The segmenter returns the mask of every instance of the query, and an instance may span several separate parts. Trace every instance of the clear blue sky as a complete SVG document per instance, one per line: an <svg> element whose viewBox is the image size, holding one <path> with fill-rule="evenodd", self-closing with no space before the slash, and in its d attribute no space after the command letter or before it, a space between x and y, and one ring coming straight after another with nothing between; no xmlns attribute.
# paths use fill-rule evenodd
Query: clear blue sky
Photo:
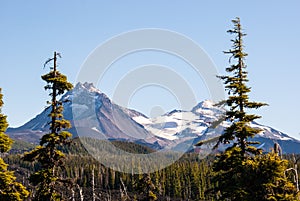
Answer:
<svg viewBox="0 0 300 201"><path fill-rule="evenodd" d="M300 58L300 33L300 1L219 1L215 0L207 1L194 0L186 1L171 0L167 1L156 0L150 1L133 0L121 1L80 1L76 0L68 1L34 1L0 1L0 53L1 63L0 86L4 95L5 104L3 111L7 116L11 127L20 126L42 111L46 105L48 99L47 94L43 89L44 83L39 77L47 72L42 66L46 59L52 56L54 50L62 53L63 58L59 60L60 70L67 75L70 81L74 83L81 66L86 58L97 46L115 35L137 29L148 28L159 28L171 30L185 35L193 40L206 51L215 64L220 74L224 74L224 69L228 63L228 57L221 52L230 48L230 37L225 31L231 27L231 20L237 16L241 18L242 24L248 35L245 39L245 48L249 55L247 62L250 82L249 84L252 88L251 99L267 102L270 106L256 112L264 117L259 122L273 127L294 137L300 138L299 102L300 72L299 56ZM129 106L149 114L150 99L141 104L142 99L138 95ZM145 64L164 62L164 55L149 54L136 57L140 59L145 57ZM97 86L110 97L112 92L108 84ZM198 101L211 98L204 92L196 95ZM128 59L124 59L121 64L125 66ZM162 103L169 96L162 96ZM130 61L134 63L134 56ZM199 86L192 86L195 90ZM145 91L154 92L145 88Z"/></svg>

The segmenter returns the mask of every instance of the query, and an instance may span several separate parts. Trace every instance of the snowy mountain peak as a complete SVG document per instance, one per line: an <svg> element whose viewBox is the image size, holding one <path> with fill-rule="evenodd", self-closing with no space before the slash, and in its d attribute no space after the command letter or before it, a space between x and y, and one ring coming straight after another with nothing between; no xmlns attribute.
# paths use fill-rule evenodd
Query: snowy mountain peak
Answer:
<svg viewBox="0 0 300 201"><path fill-rule="evenodd" d="M197 104L192 110L193 111L195 111L200 108L205 109L207 109L216 108L215 103L213 101L209 100L204 100L206 101L203 101Z"/></svg>
<svg viewBox="0 0 300 201"><path fill-rule="evenodd" d="M225 110L223 108L216 106L214 102L210 100L205 100L196 105L191 111L192 112L201 116L203 116L203 115L207 117L213 118L217 117L217 118L225 112Z"/></svg>
<svg viewBox="0 0 300 201"><path fill-rule="evenodd" d="M85 105L89 102L94 101L95 97L99 96L99 95L104 97L108 99L109 98L92 84L94 83L87 83L89 82L81 83L79 81L73 89L67 92L62 96L62 100L67 101L65 100L71 101L74 103L79 103Z"/></svg>
<svg viewBox="0 0 300 201"><path fill-rule="evenodd" d="M229 125L230 127L230 122L226 121L221 121L225 111L224 108L216 106L213 101L207 100L199 103L190 111L174 110L161 116L153 118L138 117L132 118L145 127L149 131L158 137L172 141L176 146L180 144L186 144L186 142L196 142L200 140L208 139L220 136ZM252 122L250 127L259 128L263 131L256 136L254 139L261 142L260 148L266 151L270 151L274 144L276 142L280 144L285 153L299 152L299 148L300 141L270 127L261 125L255 122Z"/></svg>
<svg viewBox="0 0 300 201"><path fill-rule="evenodd" d="M94 86L93 83L90 83L86 82L82 84L80 81L79 83L77 83L73 90L74 91L80 91L84 90L89 92L93 92L100 93L102 92Z"/></svg>

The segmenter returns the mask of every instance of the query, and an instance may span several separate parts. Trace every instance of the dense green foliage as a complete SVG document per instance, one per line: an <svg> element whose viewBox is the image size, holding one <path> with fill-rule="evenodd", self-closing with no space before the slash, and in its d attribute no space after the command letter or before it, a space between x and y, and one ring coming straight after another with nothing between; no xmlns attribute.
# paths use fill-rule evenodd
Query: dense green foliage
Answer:
<svg viewBox="0 0 300 201"><path fill-rule="evenodd" d="M29 193L22 184L17 182L13 171L11 171L7 170L8 166L0 156L0 200L3 201L20 201L27 197ZM0 87L0 153L2 157L2 153L7 152L9 151L13 142L13 140L9 138L9 136L4 133L6 130L8 126L8 124L6 120L6 116L1 113L1 110L3 105L1 89Z"/></svg>
<svg viewBox="0 0 300 201"><path fill-rule="evenodd" d="M226 128L224 132L220 137L216 147L221 143L225 144L230 143L229 147L222 153L219 154L213 166L214 174L213 182L217 185L212 191L218 194L218 200L244 201L253 200L261 201L266 200L284 200L288 201L297 200L297 190L293 184L286 178L284 174L287 167L287 161L280 158L277 153L271 153L263 155L261 150L252 145L257 143L250 140L262 130L251 127L250 123L256 119L261 118L259 116L245 112L250 109L257 109L267 104L250 101L248 95L251 89L245 84L248 82L247 75L246 66L244 62L247 55L243 49L243 36L245 36L241 27L240 19L236 18L233 22L234 28L228 31L230 34L234 34L235 38L231 40L233 44L229 51L223 52L230 55L230 66L225 69L231 74L227 76L217 76L224 81L225 88L228 92L228 99L222 102L228 109L225 115L225 119L231 122L230 126ZM236 62L232 64L231 59L234 59Z"/></svg>
<svg viewBox="0 0 300 201"><path fill-rule="evenodd" d="M240 152L239 148L235 148L226 151L219 156L213 167L214 171L216 172L212 181L218 185L213 190L214 193L219 193L219 200L243 200L248 201L255 200L260 201L275 200L273 201L280 200L293 201L297 200L297 191L294 184L285 176L285 171L288 167L288 160L283 160L276 154L272 152L267 154L263 154L251 157L241 158Z"/></svg>
<svg viewBox="0 0 300 201"><path fill-rule="evenodd" d="M159 200L214 200L212 195L205 192L209 189L213 187L210 182L211 168L210 166L212 159L199 160L197 154L193 153L186 154L178 161L170 166L150 174L134 174L119 172L106 167L102 165L96 160L85 152L81 144L79 139L75 139L74 142L62 149L66 152L65 164L65 168L59 170L60 178L73 178L75 185L73 186L76 200L79 200L79 189L83 190L84 200L92 200L92 186L93 174L95 183L94 186L97 197L97 201L107 200L107 196L111 196L111 201L117 201L122 200L120 191L123 182L128 194L128 200L155 200L155 196ZM14 164L14 168L19 170L19 179L27 181L25 176L40 169L39 163L31 163L22 161L18 155L12 155L5 159L11 164ZM138 145L132 146L131 142L117 142L118 146L126 148L130 152L138 153L139 150L143 150L145 147ZM71 188L64 186L59 187L63 199L71 197ZM34 194L37 189L33 186L26 184ZM95 139L89 139L96 141Z"/></svg>
<svg viewBox="0 0 300 201"><path fill-rule="evenodd" d="M50 106L52 110L49 116L51 120L50 127L50 133L44 135L40 141L40 145L30 152L26 153L24 156L24 160L33 162L36 161L40 164L40 169L36 170L30 177L30 180L33 185L38 187L36 193L33 197L33 200L46 201L63 200L59 191L59 185L65 185L69 181L60 177L59 169L63 168L63 162L64 156L63 152L58 149L58 147L68 143L68 139L73 135L65 130L71 127L71 123L63 118L63 103L57 100L57 97L67 91L72 89L72 84L67 81L67 77L56 70L56 61L57 55L55 51L54 56L54 68L49 73L42 76L42 79L47 83L44 90L50 90L50 95L51 99Z"/></svg>
<svg viewBox="0 0 300 201"><path fill-rule="evenodd" d="M7 120L5 115L1 113L3 111L1 111L3 104L4 104L2 99L3 97L2 93L1 92L1 87L0 89L0 151L1 153L9 151L13 142L13 140L8 137L4 132L5 132L8 126Z"/></svg>
<svg viewBox="0 0 300 201"><path fill-rule="evenodd" d="M86 152L81 144L79 139L75 139L73 143L62 149L66 152L65 164L65 168L60 170L60 174L62 178L73 178L75 182L73 189L75 193L76 200L79 200L79 189L81 189L85 201L92 200L92 182L94 174L94 185L96 196L96 201L102 200L106 200L110 197L112 201L126 200L120 191L123 187L122 182L126 188L128 196L127 200L146 200L150 198L149 193L151 190L158 200L186 201L185 200L195 201L204 200L208 201L217 200L217 194L209 190L216 188L215 184L210 181L213 175L212 168L214 156L199 161L198 155L194 153L187 153L178 161L170 166L149 175L137 174L129 174L112 170L103 166ZM271 180L276 179L272 175L276 177L282 174L281 170L276 171L276 166L286 167L286 162L282 162L284 166L273 160L278 156L271 154L258 156L251 161L246 161L244 165L246 174L243 178L244 180L245 188L249 188L257 194L251 195L253 201L258 200L255 196L261 192L270 193L270 198L272 191L264 191L264 183L266 184ZM24 181L26 186L34 193L37 189L27 183L27 176L32 172L39 170L40 166L36 163L31 163L20 160L19 155L11 155L4 158L17 173L19 181ZM139 145L132 147L132 143L124 142L118 142L117 144L125 148L131 152L137 153L137 149L142 151L143 147ZM68 198L72 197L71 188L61 186L60 191L63 198ZM280 193L289 192L293 187L285 184L285 190ZM278 188L273 192L279 192L284 181L278 183ZM257 183L249 182L259 179L262 181ZM260 160L260 157L265 158L269 159ZM290 158L290 156L284 156L284 158ZM275 200L282 200L277 197ZM281 194L276 193L276 197ZM289 163L293 162L289 159Z"/></svg>

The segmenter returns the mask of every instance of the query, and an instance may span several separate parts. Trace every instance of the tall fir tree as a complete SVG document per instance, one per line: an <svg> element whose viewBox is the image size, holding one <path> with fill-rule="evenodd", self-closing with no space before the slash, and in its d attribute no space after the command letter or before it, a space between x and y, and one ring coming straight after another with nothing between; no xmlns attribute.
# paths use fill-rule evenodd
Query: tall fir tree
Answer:
<svg viewBox="0 0 300 201"><path fill-rule="evenodd" d="M45 64L53 61L53 66L48 74L43 75L42 78L47 83L44 90L50 90L49 96L51 97L50 108L51 106L51 112L49 116L51 120L50 125L50 133L46 134L41 138L40 143L34 150L24 155L24 160L33 162L37 162L40 164L41 168L30 176L30 180L33 185L38 187L33 200L42 201L50 201L63 200L59 190L68 180L65 178L61 178L59 171L64 167L64 154L57 147L65 145L68 143L68 139L73 135L65 130L71 127L71 123L63 118L63 102L57 100L58 96L63 94L64 92L72 89L73 85L67 81L67 77L59 72L57 69L57 57L61 56L54 51L54 57L48 60Z"/></svg>
<svg viewBox="0 0 300 201"><path fill-rule="evenodd" d="M223 52L230 55L230 63L233 58L237 62L226 68L226 71L233 74L230 76L217 76L224 81L225 88L228 92L228 99L222 102L229 108L225 115L226 120L231 122L231 124L220 137L216 146L217 148L222 143L226 144L230 143L229 147L222 153L217 158L213 166L214 173L213 182L217 185L213 192L218 193L219 200L243 201L261 200L259 201L275 200L290 201L297 200L297 192L295 187L284 177L284 172L287 167L287 161L281 159L278 155L271 153L263 155L260 149L252 146L258 142L249 141L262 130L251 127L251 122L261 117L253 114L247 114L245 110L252 109L257 109L267 104L249 101L248 95L251 89L245 84L248 82L245 61L246 54L243 50L243 36L245 36L241 27L240 18L233 19L234 28L228 31L228 33L236 35L232 41L234 46L229 51Z"/></svg>
<svg viewBox="0 0 300 201"><path fill-rule="evenodd" d="M17 182L13 171L9 171L8 169L8 165L4 162L3 158L1 157L0 158L0 200L3 201L20 201L27 197L28 197L29 193L26 189L22 184ZM1 92L1 87L0 90L0 150L1 154L0 156L4 153L9 151L13 142L13 141L9 136L4 133L6 130L8 126L7 120L5 115L1 113L1 111L3 104L2 98L3 96Z"/></svg>
<svg viewBox="0 0 300 201"><path fill-rule="evenodd" d="M223 102L229 109L225 115L225 120L232 122L231 126L229 126L221 136L218 141L217 146L221 143L228 143L233 142L233 147L240 147L241 151L240 152L243 157L247 153L255 154L259 154L259 150L258 150L250 144L256 144L256 142L248 141L262 130L256 128L252 128L250 125L251 122L261 117L253 114L247 114L246 111L248 109L256 109L268 104L263 103L250 101L248 95L251 90L252 89L245 84L248 82L245 60L247 53L244 52L243 37L246 36L242 29L239 18L232 20L234 25L233 29L228 30L227 32L235 35L235 39L231 40L233 44L231 50L223 52L230 55L229 62L232 64L225 70L233 75L217 76L223 80L225 85L225 89L228 93L228 99ZM232 58L237 61L235 63L231 62Z"/></svg>

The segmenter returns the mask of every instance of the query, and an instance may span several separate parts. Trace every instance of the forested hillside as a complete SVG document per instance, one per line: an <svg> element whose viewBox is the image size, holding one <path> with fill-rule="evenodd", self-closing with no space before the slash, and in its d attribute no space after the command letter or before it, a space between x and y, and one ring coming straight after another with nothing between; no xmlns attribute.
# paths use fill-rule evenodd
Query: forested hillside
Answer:
<svg viewBox="0 0 300 201"><path fill-rule="evenodd" d="M212 165L215 157L212 155L204 159L200 160L197 154L193 153L185 153L180 160L170 166L156 172L150 174L148 179L148 174L137 174L133 175L112 170L103 166L86 152L79 139L75 139L69 146L62 148L66 154L66 163L65 168L60 174L64 177L72 178L74 184L67 186L61 186L61 191L65 199L70 199L73 195L75 200L80 200L81 195L85 201L92 201L93 194L92 190L94 189L95 197L96 201L109 200L115 201L122 200L149 200L147 196L150 190L157 196L158 200L196 200L216 200L216 194L210 193L214 186L211 182L212 173ZM38 170L41 167L35 163L24 162L20 157L20 154L12 154L5 157L5 161L10 165L10 169L14 170L18 180L24 184L32 193L36 189L28 183L28 178L31 173ZM114 145L128 152L145 154L153 151L146 147L128 142L113 141ZM289 159L291 167L293 165L292 155L287 155L283 157ZM298 161L298 167L300 167L300 161ZM151 182L145 182L150 178ZM300 158L300 155L295 157Z"/></svg>
<svg viewBox="0 0 300 201"><path fill-rule="evenodd" d="M74 180L74 184L65 188L61 187L64 198L71 197L72 193L71 188L75 191L75 198L79 199L81 189L84 200L92 200L92 190L94 187L97 200L109 200L109 196L113 200L122 200L127 192L129 198L126 200L141 200L146 199L148 191L150 190L145 181L148 175L144 174L139 174L133 175L115 171L111 169L106 168L86 153L83 146L80 143L80 139L75 139L71 145L62 149L67 153L65 169L60 173L65 177L69 177ZM207 190L212 187L209 181L211 172L209 159L199 160L197 154L185 154L178 162L164 169L150 174L151 183L153 193L161 200L208 200L212 197ZM12 155L6 156L5 160L9 163L11 168L16 172L19 181L23 181L30 191L34 191L34 188L27 182L27 178L32 172L36 171L40 168L39 164L26 162L20 159L20 155ZM145 154L151 152L147 147L131 143L115 141L113 144L128 152ZM124 191L122 195L120 190Z"/></svg>

